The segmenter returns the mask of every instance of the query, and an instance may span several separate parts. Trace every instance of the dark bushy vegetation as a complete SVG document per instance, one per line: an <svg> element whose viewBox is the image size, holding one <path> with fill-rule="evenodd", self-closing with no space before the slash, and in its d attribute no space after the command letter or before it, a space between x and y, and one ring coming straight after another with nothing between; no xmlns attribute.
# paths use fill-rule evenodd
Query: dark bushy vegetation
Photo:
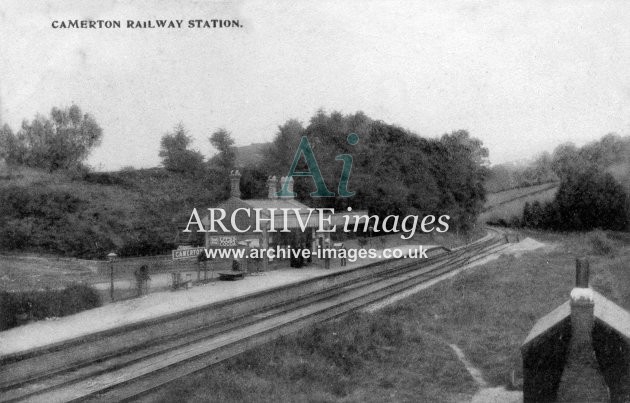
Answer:
<svg viewBox="0 0 630 403"><path fill-rule="evenodd" d="M590 169L585 172L577 172L567 175L562 181L555 199L551 202L543 204L536 202L532 204L526 203L520 224L526 227L567 231L586 231L598 228L612 230L624 230L628 228L630 213L628 197L623 188L610 174L603 173Z"/></svg>
<svg viewBox="0 0 630 403"><path fill-rule="evenodd" d="M172 242L166 242L157 232L148 230L150 231L140 233L138 238L129 239L118 251L118 257L149 256L163 254L167 253L171 250L176 248L176 245Z"/></svg>
<svg viewBox="0 0 630 403"><path fill-rule="evenodd" d="M189 148L192 142L192 137L188 135L187 131L181 122L171 132L164 135L161 140L159 155L162 160L162 164L167 170L196 176L199 172L203 172L203 167L204 157L200 152Z"/></svg>
<svg viewBox="0 0 630 403"><path fill-rule="evenodd" d="M215 204L227 195L227 190L219 187L220 181L209 173L194 177L161 169L127 170L118 172L91 174L86 175L82 181L60 172L52 174L21 167L15 169L23 174L23 179L0 182L0 249L5 250L51 253L71 257L103 259L111 250L122 256L140 256L160 254L172 248L179 226L185 224L193 207L203 208Z"/></svg>
<svg viewBox="0 0 630 403"><path fill-rule="evenodd" d="M93 117L88 114L83 114L79 106L73 105L66 109L52 108L49 118L39 115L30 122L24 120L21 129L15 134L6 124L0 131L0 157L5 157L10 164L16 164L45 169L51 171L74 168L81 164L87 157L92 149L100 143L102 138L102 130Z"/></svg>
<svg viewBox="0 0 630 403"><path fill-rule="evenodd" d="M39 320L47 318L67 316L85 310L101 306L101 301L98 292L94 289L86 285L74 284L60 290L35 291L14 293L0 292L0 331L19 325L20 320Z"/></svg>
<svg viewBox="0 0 630 403"><path fill-rule="evenodd" d="M508 222L501 220L493 224L565 231L587 231L599 228L608 230L623 231L630 228L630 199L628 195L630 182L630 170L618 168L623 167L630 168L630 137L623 138L616 135L606 135L601 140L579 148L571 144L563 144L555 149L550 165L554 173L560 180L560 186L553 201L545 203L535 202L525 204L522 217L514 217Z"/></svg>
<svg viewBox="0 0 630 403"><path fill-rule="evenodd" d="M2 190L0 194L0 248L11 250L37 249L60 252L65 255L80 256L93 256L99 254L105 248L113 246L99 230L98 224L88 217L83 218L81 212L86 208L85 203L76 193L63 190L44 187L29 187L11 186Z"/></svg>
<svg viewBox="0 0 630 403"><path fill-rule="evenodd" d="M589 234L589 241L591 244L592 253L596 255L602 256L611 255L616 250L612 241L608 239L606 233L600 230L596 230Z"/></svg>
<svg viewBox="0 0 630 403"><path fill-rule="evenodd" d="M451 218L450 224L456 228L466 229L472 226L485 201L483 182L487 173L486 163L488 151L479 140L472 137L465 130L442 135L439 139L424 138L400 127L371 119L362 113L346 115L336 112L328 114L320 110L310 121L307 127L292 119L280 127L273 142L266 152L263 162L263 169L271 175L282 176L287 174L302 136L306 136L313 149L326 184L329 190L336 193L342 165L335 157L340 154L349 154L353 156L353 164L348 189L357 193L351 198L338 197L311 198L310 193L315 189L311 177L296 177L294 187L298 199L310 205L315 204L322 207L333 207L339 212L350 205L355 209L366 209L370 213L383 217L390 214L401 215L411 214L428 215L448 214ZM349 145L347 139L348 133L357 133L360 141L355 145ZM306 170L303 157L298 165L298 170Z"/></svg>
<svg viewBox="0 0 630 403"><path fill-rule="evenodd" d="M187 221L193 208L204 208L218 204L229 196L229 171L236 166L232 136L225 130L216 131L210 139L219 153L206 164L200 152L190 149L192 139L181 124L163 136L159 152L164 168L92 173L79 164L100 139L100 130L89 115L82 115L77 107L65 110L54 109L50 119L38 117L15 135L7 126L0 129L0 157L5 156L16 174L15 179L0 182L0 249L51 253L82 258L103 258L113 250L120 256L157 255L171 248L178 232ZM313 184L310 178L296 178L295 187L298 199L313 207L333 207L340 212L350 205L383 217L387 215L449 215L451 228L467 230L473 225L486 197L483 183L487 170L485 166L488 153L480 141L461 131L445 134L439 139L422 138L402 128L371 119L359 112L353 115L318 112L306 127L293 120L280 127L275 140L268 148L261 164L242 169L242 198L265 198L267 194L266 180L269 175L282 176L287 174L301 137L307 136L314 150L327 186L336 193L342 165L335 157L340 154L351 154L354 158L348 189L357 193L352 198L310 198ZM76 143L70 154L46 157L46 149L57 150L59 144L68 146ZM351 132L359 133L360 140L357 145L348 145L347 136ZM44 145L46 138L55 144Z"/></svg>

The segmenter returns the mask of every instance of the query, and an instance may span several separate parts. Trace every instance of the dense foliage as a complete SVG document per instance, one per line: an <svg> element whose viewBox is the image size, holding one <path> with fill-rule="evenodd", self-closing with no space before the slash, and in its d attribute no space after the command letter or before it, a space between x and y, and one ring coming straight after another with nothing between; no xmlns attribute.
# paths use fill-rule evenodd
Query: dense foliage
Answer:
<svg viewBox="0 0 630 403"><path fill-rule="evenodd" d="M219 129L213 133L209 139L211 145L219 152L211 159L210 163L219 169L224 171L228 171L234 168L236 156L236 153L234 145L234 140L229 132L224 129Z"/></svg>
<svg viewBox="0 0 630 403"><path fill-rule="evenodd" d="M18 164L45 169L50 171L73 168L77 166L86 159L92 149L99 144L102 138L102 130L91 115L82 113L81 109L75 105L64 109L52 108L49 119L38 114L31 122L23 121L21 129L15 134L6 124L0 131L0 157L4 157L10 164Z"/></svg>
<svg viewBox="0 0 630 403"><path fill-rule="evenodd" d="M184 126L180 123L171 132L164 134L161 140L160 147L159 156L162 160L162 164L167 170L175 172L190 174L194 175L203 170L203 164L204 158L202 154L195 150L189 149L193 138L189 136Z"/></svg>
<svg viewBox="0 0 630 403"><path fill-rule="evenodd" d="M604 173L593 168L565 173L554 201L543 204L536 202L524 206L522 225L535 228L559 230L591 230L596 228L614 230L625 230L629 225L630 211L628 197L623 188L609 173Z"/></svg>
<svg viewBox="0 0 630 403"><path fill-rule="evenodd" d="M553 201L543 203L536 201L524 205L522 217L514 217L508 222L499 219L495 224L567 231L579 231L596 229L623 230L630 228L630 145L630 136L622 137L615 134L609 134L580 148L571 143L562 144L555 149L551 155L544 154L528 168L530 172L540 172L543 178L550 178L549 171L561 183ZM502 171L494 169L491 178L497 179L496 173Z"/></svg>
<svg viewBox="0 0 630 403"><path fill-rule="evenodd" d="M273 142L266 152L262 167L270 175L283 176L287 174L302 136L306 136L309 140L328 189L336 193L343 164L334 158L341 153L353 155L353 164L348 189L357 193L353 197L311 198L310 193L315 190L311 177L295 178L295 190L299 199L310 205L333 207L339 210L350 206L354 209L366 209L372 214L383 216L390 214L448 214L457 228L465 229L472 226L485 200L484 179L487 171L485 164L488 153L479 140L472 138L465 130L443 135L440 139L423 138L397 126L370 119L361 112L345 116L337 112L328 114L320 110L305 127L295 120L290 120L280 127ZM346 139L351 132L359 135L359 143L351 146ZM303 157L297 170L307 170Z"/></svg>
<svg viewBox="0 0 630 403"><path fill-rule="evenodd" d="M218 153L206 163L199 152L191 149L192 138L181 123L163 136L159 153L164 167L144 170L125 169L118 172L65 171L49 172L27 167L41 151L37 146L27 153L15 153L22 140L27 138L25 128L16 137L7 126L1 130L0 152L11 164L13 174L9 180L0 180L0 249L51 253L84 258L101 258L115 250L121 257L164 253L174 247L176 236L185 225L193 208L203 208L217 204L229 196L229 171L237 167L241 172L242 198L267 198L267 176L286 176L302 135L309 139L328 187L336 193L343 162L335 159L338 154L350 154L354 158L348 189L357 193L352 197L310 198L314 186L311 178L296 178L295 189L299 199L313 207L334 207L339 211L349 206L379 215L446 214L452 217L449 223L456 229L466 229L472 226L484 200L483 184L487 151L480 142L462 130L433 139L422 138L402 128L369 118L361 112L345 116L336 112L329 114L320 111L314 115L306 127L293 119L280 126L274 141L267 147L263 158L246 167L236 166L234 143L230 133L221 128L209 137ZM77 128L88 128L93 120L87 115L82 115L76 106L64 111L54 109L49 124L39 117L29 125L69 136ZM70 154L80 161L97 141L76 140L85 152ZM70 167L69 160L50 159L45 169L54 171L60 167ZM351 132L359 135L359 143L351 146L346 139Z"/></svg>
<svg viewBox="0 0 630 403"><path fill-rule="evenodd" d="M3 308L0 312L0 331L19 325L20 320L26 321L65 316L101 306L101 301L98 292L91 287L80 284L74 284L59 290L34 291L14 293L0 292L0 304Z"/></svg>
<svg viewBox="0 0 630 403"><path fill-rule="evenodd" d="M618 182L622 184L626 192L630 194L630 136L623 137L616 134L607 134L599 140L590 143L580 148L571 143L560 144L551 154L546 152L541 154L535 159L528 163L510 163L494 165L490 168L490 173L486 182L486 187L489 192L498 192L503 190L557 181L576 171L582 171L589 168L594 168L611 173Z"/></svg>
<svg viewBox="0 0 630 403"><path fill-rule="evenodd" d="M142 170L128 170L117 172L89 174L82 178L75 178L60 172L52 174L32 169L15 167L11 180L0 180L0 250L15 250L50 253L83 258L102 258L113 251L122 256L137 256L167 253L172 247L180 226L186 222L193 207L214 206L228 194L216 185L222 178L213 176L211 171L195 177L158 168Z"/></svg>

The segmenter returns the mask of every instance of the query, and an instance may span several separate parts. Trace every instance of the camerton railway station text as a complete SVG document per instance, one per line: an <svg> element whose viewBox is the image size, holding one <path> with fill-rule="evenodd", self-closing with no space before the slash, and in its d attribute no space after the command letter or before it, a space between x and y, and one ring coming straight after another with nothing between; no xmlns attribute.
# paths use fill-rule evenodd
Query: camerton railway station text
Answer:
<svg viewBox="0 0 630 403"><path fill-rule="evenodd" d="M158 29L162 28L171 29L194 28L242 28L243 26L238 19L165 19L143 20L93 20L89 19L83 20L74 19L70 20L52 20L51 27L55 29L118 29L122 28L133 29Z"/></svg>

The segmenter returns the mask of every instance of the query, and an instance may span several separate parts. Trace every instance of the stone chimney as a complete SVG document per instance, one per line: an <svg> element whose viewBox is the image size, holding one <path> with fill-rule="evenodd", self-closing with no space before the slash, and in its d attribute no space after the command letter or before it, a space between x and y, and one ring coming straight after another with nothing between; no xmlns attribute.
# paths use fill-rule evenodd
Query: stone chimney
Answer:
<svg viewBox="0 0 630 403"><path fill-rule="evenodd" d="M231 184L230 191L230 195L231 197L240 198L241 196L240 187L240 183L241 173L237 170L232 170L234 171L230 171L230 180Z"/></svg>
<svg viewBox="0 0 630 403"><path fill-rule="evenodd" d="M592 342L592 333L594 325L594 299L592 290L589 286L589 262L585 259L576 259L576 285L570 293L570 311L571 333L566 362L558 388L557 401L562 402L575 402L579 401L598 402L609 402L609 392L598 364Z"/></svg>
<svg viewBox="0 0 630 403"><path fill-rule="evenodd" d="M267 182L268 186L268 198L271 199L275 199L277 198L276 194L277 190L277 178L274 176L270 176Z"/></svg>
<svg viewBox="0 0 630 403"><path fill-rule="evenodd" d="M280 181L280 189L284 189L285 184L288 178L289 181L287 189L288 194L289 193L293 193L293 184L294 182L293 177L285 177L283 176ZM281 196L282 198L287 199L292 199L295 197L293 196Z"/></svg>

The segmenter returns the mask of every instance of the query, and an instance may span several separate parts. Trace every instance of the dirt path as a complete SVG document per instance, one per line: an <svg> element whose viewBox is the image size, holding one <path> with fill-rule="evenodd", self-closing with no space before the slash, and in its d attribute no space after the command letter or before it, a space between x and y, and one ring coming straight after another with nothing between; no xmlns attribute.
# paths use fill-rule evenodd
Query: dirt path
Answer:
<svg viewBox="0 0 630 403"><path fill-rule="evenodd" d="M466 357L463 351L456 344L449 344L450 349L451 348L467 370L480 389L471 399L471 403L513 403L522 402L523 397L521 391L509 391L502 387L490 387L483 377L482 372L471 363Z"/></svg>

